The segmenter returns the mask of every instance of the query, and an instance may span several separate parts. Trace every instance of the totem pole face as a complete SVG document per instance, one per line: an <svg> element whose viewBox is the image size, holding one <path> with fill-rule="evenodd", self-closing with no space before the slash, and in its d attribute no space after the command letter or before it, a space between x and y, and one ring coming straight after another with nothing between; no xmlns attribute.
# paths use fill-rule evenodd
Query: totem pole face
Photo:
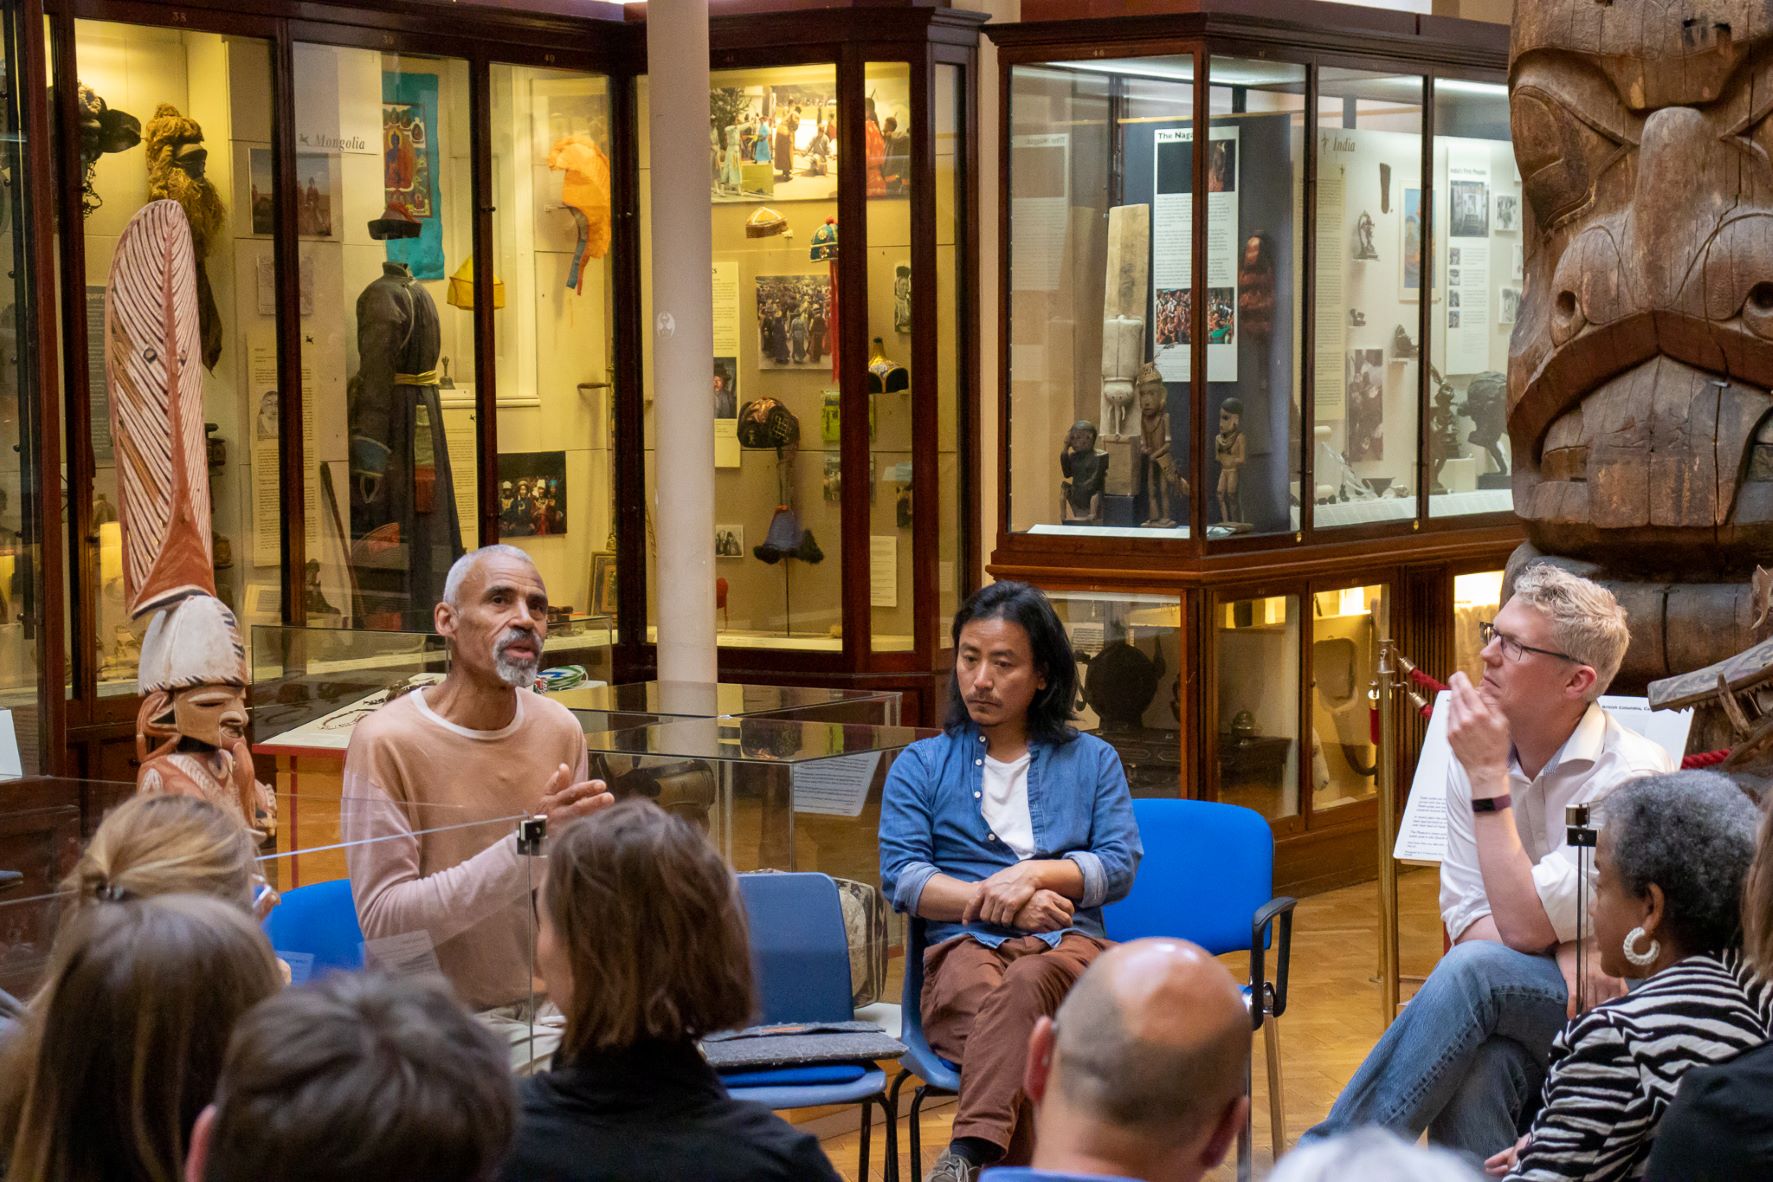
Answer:
<svg viewBox="0 0 1773 1182"><path fill-rule="evenodd" d="M1681 8L1643 0L1522 0L1514 19L1510 74L1512 134L1526 201L1527 282L1509 353L1508 422L1514 457L1516 508L1538 548L1628 569L1650 560L1660 566L1773 544L1773 315L1773 25L1766 7L1748 0L1695 0Z"/></svg>
<svg viewBox="0 0 1773 1182"><path fill-rule="evenodd" d="M213 747L223 748L231 746L245 737L247 721L245 688L224 684L213 684L194 687L174 692L172 703L175 730L181 735Z"/></svg>

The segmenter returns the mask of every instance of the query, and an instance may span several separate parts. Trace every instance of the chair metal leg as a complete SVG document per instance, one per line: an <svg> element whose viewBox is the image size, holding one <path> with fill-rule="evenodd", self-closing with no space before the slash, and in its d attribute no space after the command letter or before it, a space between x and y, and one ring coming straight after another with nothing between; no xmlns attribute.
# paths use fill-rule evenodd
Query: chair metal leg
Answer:
<svg viewBox="0 0 1773 1182"><path fill-rule="evenodd" d="M900 1172L900 1162L898 1141L897 1118L900 1091L905 1081L910 1075L909 1071L901 1070L894 1080L888 1091L884 1104L888 1115L887 1132L887 1172L888 1182L896 1182Z"/></svg>
<svg viewBox="0 0 1773 1182"><path fill-rule="evenodd" d="M860 1106L860 1141L858 1153L858 1178L863 1182L868 1182L869 1176L870 1154L872 1131L872 1099L865 1099Z"/></svg>
<svg viewBox="0 0 1773 1182"><path fill-rule="evenodd" d="M908 1134L912 1172L911 1177L921 1182L922 1174L920 1116L921 1106L926 1096L926 1087L921 1085L915 1090L909 1114L909 1129Z"/></svg>
<svg viewBox="0 0 1773 1182"><path fill-rule="evenodd" d="M1244 1094L1246 1101L1244 1118L1240 1125L1237 1142L1236 1178L1238 1182L1249 1182L1252 1176L1253 1138L1251 1117L1249 1101L1251 1097L1253 1048L1245 1062Z"/></svg>
<svg viewBox="0 0 1773 1182"><path fill-rule="evenodd" d="M1278 1161L1287 1148L1285 1131L1284 1100L1280 1052L1280 1039L1277 1019L1269 1015L1264 1023L1272 1149L1274 1159Z"/></svg>

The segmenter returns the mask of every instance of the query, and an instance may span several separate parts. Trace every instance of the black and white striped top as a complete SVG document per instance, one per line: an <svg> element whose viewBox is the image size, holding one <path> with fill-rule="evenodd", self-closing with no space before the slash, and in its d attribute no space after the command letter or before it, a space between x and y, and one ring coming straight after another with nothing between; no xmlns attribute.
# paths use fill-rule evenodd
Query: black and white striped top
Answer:
<svg viewBox="0 0 1773 1182"><path fill-rule="evenodd" d="M1773 1031L1773 992L1760 982L1738 952L1688 957L1653 976L1626 996L1604 1003L1569 1024L1553 1043L1542 1108L1509 1182L1607 1182L1642 1178L1659 1121L1674 1096L1682 1075L1692 1068L1717 1063L1768 1041Z"/></svg>

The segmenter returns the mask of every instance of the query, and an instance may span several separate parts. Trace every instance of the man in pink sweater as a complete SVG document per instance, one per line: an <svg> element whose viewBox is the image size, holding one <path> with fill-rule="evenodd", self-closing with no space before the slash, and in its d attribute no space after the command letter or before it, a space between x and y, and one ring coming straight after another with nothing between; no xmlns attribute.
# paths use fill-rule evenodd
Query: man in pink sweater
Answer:
<svg viewBox="0 0 1773 1182"><path fill-rule="evenodd" d="M350 880L371 960L405 967L431 967L431 958L465 1003L484 1014L512 1039L514 1060L538 1058L551 1049L539 1030L533 1045L532 893L542 871L541 863L519 851L515 827L522 817L543 813L554 827L613 803L602 782L586 779L587 756L581 727L566 708L532 692L546 633L547 592L528 555L512 546L493 545L468 553L453 564L434 614L435 630L449 642L450 668L443 682L395 699L357 725L345 758L342 818Z"/></svg>

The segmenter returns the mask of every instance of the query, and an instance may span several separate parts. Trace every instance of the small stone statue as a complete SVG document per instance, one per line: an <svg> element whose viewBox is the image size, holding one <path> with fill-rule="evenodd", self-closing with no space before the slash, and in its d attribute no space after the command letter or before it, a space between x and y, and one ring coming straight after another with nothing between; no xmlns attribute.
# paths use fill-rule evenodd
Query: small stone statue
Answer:
<svg viewBox="0 0 1773 1182"><path fill-rule="evenodd" d="M1374 223L1369 214L1363 211L1357 220L1355 227L1356 248L1354 258L1362 261L1375 260L1379 257L1373 242Z"/></svg>
<svg viewBox="0 0 1773 1182"><path fill-rule="evenodd" d="M1238 398L1227 398L1221 405L1219 413L1219 431L1215 443L1215 457L1220 467L1217 490L1221 522L1228 525L1242 522L1238 471L1246 459L1246 441L1241 430L1242 403Z"/></svg>
<svg viewBox="0 0 1773 1182"><path fill-rule="evenodd" d="M1454 391L1450 384L1445 382L1434 368L1430 366L1430 378L1436 385L1430 424L1431 493L1439 495L1448 492L1439 479L1442 469L1447 460L1462 457L1462 444L1458 437L1456 411L1453 401Z"/></svg>
<svg viewBox="0 0 1773 1182"><path fill-rule="evenodd" d="M1510 467L1499 446L1499 441L1506 428L1507 378L1502 373L1491 371L1474 376L1467 387L1465 401L1458 410L1473 423L1473 430L1466 438L1486 451L1498 474L1509 474Z"/></svg>
<svg viewBox="0 0 1773 1182"><path fill-rule="evenodd" d="M1148 362L1141 367L1135 387L1141 411L1140 449L1147 502L1147 518L1142 524L1149 527L1169 528L1175 525L1170 499L1173 484L1186 494L1186 484L1176 476L1171 450L1170 420L1166 407L1166 388L1156 365Z"/></svg>
<svg viewBox="0 0 1773 1182"><path fill-rule="evenodd" d="M1102 522L1102 498L1109 462L1107 453L1096 449L1098 434L1095 424L1087 420L1080 420L1070 429L1060 460L1062 475L1062 522L1095 525Z"/></svg>

